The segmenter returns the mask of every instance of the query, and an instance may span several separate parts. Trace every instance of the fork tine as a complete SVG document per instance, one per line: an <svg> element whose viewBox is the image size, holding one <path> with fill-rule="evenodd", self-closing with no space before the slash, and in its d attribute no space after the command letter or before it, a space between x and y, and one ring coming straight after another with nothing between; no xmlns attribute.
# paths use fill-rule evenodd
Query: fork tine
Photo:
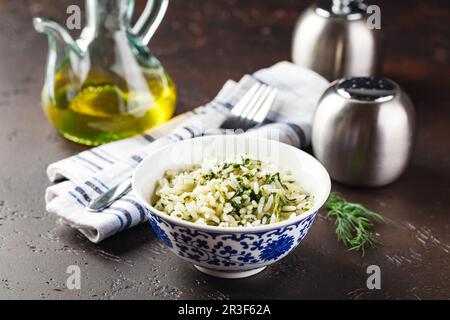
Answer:
<svg viewBox="0 0 450 320"><path fill-rule="evenodd" d="M272 88L268 86L266 86L265 90L262 92L259 98L256 102L252 107L247 110L249 110L245 117L250 120L254 120L254 118L255 116L262 107L263 106L265 101L269 95L272 90Z"/></svg>
<svg viewBox="0 0 450 320"><path fill-rule="evenodd" d="M277 89L275 88L271 90L271 91L267 98L264 102L261 107L255 114L253 117L253 120L258 123L260 123L264 121L268 114L270 110L271 106L272 106L277 94Z"/></svg>
<svg viewBox="0 0 450 320"><path fill-rule="evenodd" d="M248 104L261 85L257 83L252 86L236 104L231 110L231 113L236 116L240 117L242 113L245 109Z"/></svg>
<svg viewBox="0 0 450 320"><path fill-rule="evenodd" d="M245 107L240 116L245 119L246 118L248 118L248 115L251 111L258 103L266 88L266 85L262 84L260 86L251 99Z"/></svg>
<svg viewBox="0 0 450 320"><path fill-rule="evenodd" d="M246 130L256 126L263 122L269 112L275 97L276 93L275 89L274 89L269 86L264 84L256 83L250 88L231 110L231 116L226 119L219 128L226 129L241 129Z"/></svg>

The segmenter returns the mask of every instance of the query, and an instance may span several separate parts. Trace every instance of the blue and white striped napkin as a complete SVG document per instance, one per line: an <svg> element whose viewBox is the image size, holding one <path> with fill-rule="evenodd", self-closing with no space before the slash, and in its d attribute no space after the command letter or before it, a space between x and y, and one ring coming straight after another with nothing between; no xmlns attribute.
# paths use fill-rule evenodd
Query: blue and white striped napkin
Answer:
<svg viewBox="0 0 450 320"><path fill-rule="evenodd" d="M266 137L268 133L278 129L278 138L282 141L301 148L309 145L313 113L318 100L329 84L325 79L313 72L288 62L280 62L271 67L257 71L252 75L245 75L238 83L228 80L213 101L172 119L167 123L138 136L106 144L48 165L47 172L50 181L57 183L47 188L45 196L47 211L56 214L63 223L77 229L91 241L97 243L121 231L146 221L146 211L131 191L102 212L95 213L88 212L85 208L89 201L130 176L140 161L150 152L170 143L198 136L218 128L226 117L228 111L257 80L279 89L278 94L265 125L257 129L244 133Z"/></svg>

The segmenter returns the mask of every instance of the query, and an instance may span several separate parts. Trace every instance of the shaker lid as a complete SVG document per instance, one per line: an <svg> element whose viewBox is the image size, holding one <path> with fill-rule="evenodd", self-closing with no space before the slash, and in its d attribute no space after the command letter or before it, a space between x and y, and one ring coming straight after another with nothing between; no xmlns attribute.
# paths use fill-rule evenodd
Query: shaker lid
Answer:
<svg viewBox="0 0 450 320"><path fill-rule="evenodd" d="M366 12L367 6L359 0L317 0L316 5L316 13L322 16L327 18L332 17L342 17L348 20L354 20L361 19Z"/></svg>
<svg viewBox="0 0 450 320"><path fill-rule="evenodd" d="M373 77L354 77L340 80L336 85L336 92L345 98L363 101L376 102L382 102L390 100L394 97L398 90L398 86L392 81L385 78L375 76Z"/></svg>

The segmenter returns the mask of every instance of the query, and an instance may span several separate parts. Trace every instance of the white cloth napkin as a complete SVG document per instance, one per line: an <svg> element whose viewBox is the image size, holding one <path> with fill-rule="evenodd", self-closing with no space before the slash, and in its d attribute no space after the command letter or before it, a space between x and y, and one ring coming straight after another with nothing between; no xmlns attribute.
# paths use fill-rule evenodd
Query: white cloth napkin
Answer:
<svg viewBox="0 0 450 320"><path fill-rule="evenodd" d="M329 85L328 81L312 71L287 62L280 62L271 67L257 71L252 75L245 75L238 83L228 80L213 101L172 119L167 123L138 136L106 144L48 165L47 172L50 181L57 183L47 188L45 196L47 211L56 214L63 223L77 229L91 241L97 243L121 231L146 221L146 211L131 191L102 212L92 213L85 209L88 202L131 175L138 163L150 152L170 143L198 136L218 128L226 117L228 111L256 81L265 83L279 90L265 125L257 129L244 133L266 137L268 133L277 130L280 140L300 148L306 147L310 142L311 124L314 110L319 98Z"/></svg>

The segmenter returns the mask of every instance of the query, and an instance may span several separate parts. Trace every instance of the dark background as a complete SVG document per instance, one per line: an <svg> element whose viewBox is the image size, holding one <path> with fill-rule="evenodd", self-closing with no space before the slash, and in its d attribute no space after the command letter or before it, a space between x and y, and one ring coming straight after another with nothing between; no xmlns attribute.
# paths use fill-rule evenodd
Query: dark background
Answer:
<svg viewBox="0 0 450 320"><path fill-rule="evenodd" d="M418 129L416 148L409 168L398 181L387 187L375 189L352 189L333 184L334 190L341 191L348 199L361 203L393 220L395 225L376 227L384 246L375 250L369 250L364 258L336 242L332 222L322 218L317 219L308 236L295 252L258 275L247 279L231 281L212 278L200 273L168 252L156 239L147 224L122 233L97 245L92 244L74 230L57 224L55 217L45 213L43 195L48 182L45 173L47 164L85 149L61 138L46 120L40 107L40 92L43 82L47 50L47 42L44 36L35 32L31 22L33 16L42 15L65 21L67 6L81 1L50 1L0 0L0 298L96 298L176 299L289 298L327 298L350 299L370 298L407 299L450 298L450 108L449 104L450 90L450 11L448 1L372 1L381 7L382 31L386 38L383 74L401 84L411 97L417 109ZM227 79L238 79L244 74L290 58L292 30L296 20L309 1L244 0L238 1L212 0L172 0L165 18L150 44L151 50L162 62L178 86L178 114L210 100ZM382 289L377 291L366 290L366 267L372 264L381 266ZM82 274L81 290L66 290L66 267L72 264L80 265ZM138 1L140 9L144 2Z"/></svg>

